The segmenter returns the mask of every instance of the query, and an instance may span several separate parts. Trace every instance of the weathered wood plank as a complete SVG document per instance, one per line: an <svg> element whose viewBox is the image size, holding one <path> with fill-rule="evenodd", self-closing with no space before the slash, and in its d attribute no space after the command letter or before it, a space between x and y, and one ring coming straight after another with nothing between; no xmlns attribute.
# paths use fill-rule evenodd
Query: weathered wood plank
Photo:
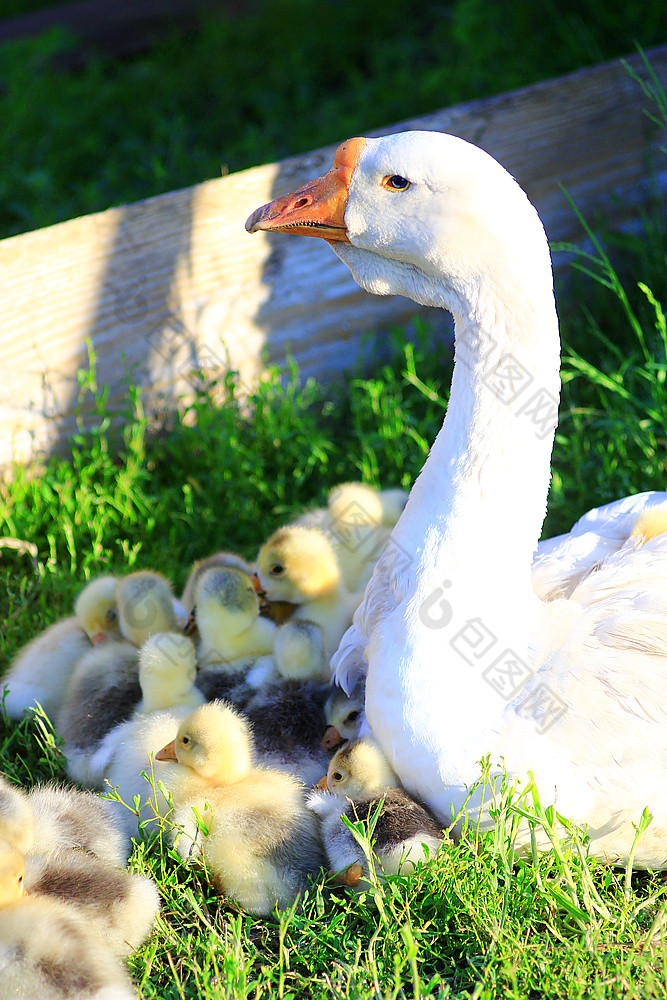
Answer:
<svg viewBox="0 0 667 1000"><path fill-rule="evenodd" d="M229 362L250 385L262 372L262 353L279 363L291 352L305 374L328 380L351 365L365 331L410 318L416 306L404 298L374 298L363 293L327 246L315 240L246 235L243 224L250 210L329 167L331 148L277 164L262 166L132 205L81 218L0 242L0 268L3 308L0 318L0 464L53 447L74 428L73 408L78 396L76 370L87 363L86 338L91 340L98 359L98 382L109 386L110 404L120 404L125 396L125 372L145 388L148 397L171 405L192 387L196 366L216 371ZM454 107L386 130L409 128L449 131L480 144L512 171L536 203L551 240L578 239L578 226L560 186L564 186L589 218L603 217L610 224L628 223L647 194L647 156L654 155L660 189L667 191L667 158L656 153L667 137L656 133L645 114L646 98L618 61L494 98ZM663 86L667 86L667 45L650 52L651 63Z"/></svg>

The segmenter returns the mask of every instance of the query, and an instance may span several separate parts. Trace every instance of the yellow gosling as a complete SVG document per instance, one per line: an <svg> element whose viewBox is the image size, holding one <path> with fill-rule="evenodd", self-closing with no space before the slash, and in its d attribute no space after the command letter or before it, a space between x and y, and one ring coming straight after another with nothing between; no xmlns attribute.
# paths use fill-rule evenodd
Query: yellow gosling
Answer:
<svg viewBox="0 0 667 1000"><path fill-rule="evenodd" d="M322 859L317 827L303 800L303 787L294 777L279 771L257 767L249 722L229 706L213 702L197 709L181 723L174 739L156 754L156 761L171 761L176 774L170 780L175 806L175 821L185 827L188 836L176 842L178 849L190 854L193 842L200 842L200 851L220 890L235 899L250 912L266 916L276 907L291 906L304 888L308 875L317 871ZM206 832L193 830L193 808L204 818Z"/></svg>
<svg viewBox="0 0 667 1000"><path fill-rule="evenodd" d="M353 614L361 599L362 593L350 594L344 586L338 561L331 543L320 530L291 524L275 532L260 549L257 560L257 569L260 585L270 600L283 600L299 605L288 624L299 620L312 622L322 628L325 656L327 663L338 645L342 636L351 623Z"/></svg>
<svg viewBox="0 0 667 1000"><path fill-rule="evenodd" d="M18 652L0 684L10 688L4 704L9 717L19 717L23 711L39 703L53 721L59 709L68 680L81 657L92 648L92 644L120 638L116 600L116 580L112 577L103 577L91 581L80 594L75 605L75 615L57 622L47 628Z"/></svg>
<svg viewBox="0 0 667 1000"><path fill-rule="evenodd" d="M259 615L259 600L251 578L245 573L230 567L209 568L201 574L196 586L195 613L200 639L197 655L200 666L217 666L235 672L237 668L235 661L266 655L272 652L276 633L276 624Z"/></svg>
<svg viewBox="0 0 667 1000"><path fill-rule="evenodd" d="M640 514L635 523L632 529L631 536L635 538L643 545L653 538L667 531L667 506L663 506L647 510Z"/></svg>

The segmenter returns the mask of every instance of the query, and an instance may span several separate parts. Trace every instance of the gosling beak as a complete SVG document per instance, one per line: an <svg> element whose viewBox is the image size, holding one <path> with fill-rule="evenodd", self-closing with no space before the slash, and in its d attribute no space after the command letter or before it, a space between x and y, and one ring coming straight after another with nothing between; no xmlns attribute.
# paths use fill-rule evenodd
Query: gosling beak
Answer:
<svg viewBox="0 0 667 1000"><path fill-rule="evenodd" d="M175 739L174 739L155 754L155 760L178 762L175 751Z"/></svg>
<svg viewBox="0 0 667 1000"><path fill-rule="evenodd" d="M190 637L194 635L197 631L197 625L196 618L195 609L193 608L189 615L187 620L183 628L183 633L186 637Z"/></svg>
<svg viewBox="0 0 667 1000"><path fill-rule="evenodd" d="M324 775L313 787L314 789L322 791L329 791L328 786L327 775Z"/></svg>
<svg viewBox="0 0 667 1000"><path fill-rule="evenodd" d="M344 740L335 726L329 725L326 729L322 738L321 743L322 748L325 749L330 750L338 746Z"/></svg>
<svg viewBox="0 0 667 1000"><path fill-rule="evenodd" d="M350 887L356 886L362 878L363 872L362 866L358 863L353 863L346 869L336 874L333 879L336 883Z"/></svg>
<svg viewBox="0 0 667 1000"><path fill-rule="evenodd" d="M93 636L91 640L94 646L98 646L103 644L109 640L107 636L102 630Z"/></svg>
<svg viewBox="0 0 667 1000"><path fill-rule="evenodd" d="M263 588L258 574L255 572L252 576L252 581L253 587L258 596L265 596L265 592Z"/></svg>
<svg viewBox="0 0 667 1000"><path fill-rule="evenodd" d="M353 138L341 144L336 151L333 168L323 176L307 183L295 191L255 210L246 221L245 228L250 234L259 230L292 233L299 235L318 236L330 242L340 241L349 242L344 216L347 205L350 181L366 141L362 138Z"/></svg>

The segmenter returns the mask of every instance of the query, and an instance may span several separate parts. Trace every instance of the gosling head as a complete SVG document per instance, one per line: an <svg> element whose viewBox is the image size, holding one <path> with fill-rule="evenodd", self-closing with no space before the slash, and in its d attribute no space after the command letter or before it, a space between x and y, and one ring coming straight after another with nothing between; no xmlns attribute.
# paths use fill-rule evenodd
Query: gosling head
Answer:
<svg viewBox="0 0 667 1000"><path fill-rule="evenodd" d="M5 843L21 854L25 855L32 849L34 842L34 833L35 819L33 810L27 797L20 788L8 781L0 774L0 844Z"/></svg>
<svg viewBox="0 0 667 1000"><path fill-rule="evenodd" d="M328 506L334 527L339 524L343 527L347 525L358 528L378 527L383 521L383 507L378 491L372 487L362 483L352 482L341 484L334 488L328 496Z"/></svg>
<svg viewBox="0 0 667 1000"><path fill-rule="evenodd" d="M223 703L214 701L201 706L189 715L180 725L175 739L155 754L155 759L175 762L194 771L201 777L217 785L233 784L246 778L253 767L254 753L250 724L241 714Z"/></svg>
<svg viewBox="0 0 667 1000"><path fill-rule="evenodd" d="M298 525L290 525L277 530L260 549L257 559L257 572L262 588L270 599L300 604L335 594L340 584L340 569L332 545L319 530Z"/></svg>
<svg viewBox="0 0 667 1000"><path fill-rule="evenodd" d="M108 640L120 640L121 636L116 596L117 578L110 576L105 576L92 580L82 591L75 602L75 614L90 640L96 645Z"/></svg>
<svg viewBox="0 0 667 1000"><path fill-rule="evenodd" d="M10 905L22 897L24 893L24 878L25 866L23 857L3 842L0 846L0 908Z"/></svg>
<svg viewBox="0 0 667 1000"><path fill-rule="evenodd" d="M327 726L321 743L325 749L332 750L344 742L355 738L358 734L364 707L364 690L354 691L349 695L340 688L335 688L325 703L324 710Z"/></svg>
<svg viewBox="0 0 667 1000"><path fill-rule="evenodd" d="M356 739L345 744L335 753L330 762L326 778L326 787L331 793L353 799L366 798L380 794L388 788L399 786L398 779L379 747L373 741L366 739Z"/></svg>
<svg viewBox="0 0 667 1000"><path fill-rule="evenodd" d="M176 627L175 613L170 585L164 577L152 571L138 571L127 576L119 581L116 590L120 629L124 638L139 648L153 635L160 632L174 631Z"/></svg>
<svg viewBox="0 0 667 1000"><path fill-rule="evenodd" d="M204 571L197 582L195 596L195 617L200 634L205 646L216 647L216 636L229 637L239 635L250 627L259 615L259 599L250 576L234 568L228 566L212 568Z"/></svg>

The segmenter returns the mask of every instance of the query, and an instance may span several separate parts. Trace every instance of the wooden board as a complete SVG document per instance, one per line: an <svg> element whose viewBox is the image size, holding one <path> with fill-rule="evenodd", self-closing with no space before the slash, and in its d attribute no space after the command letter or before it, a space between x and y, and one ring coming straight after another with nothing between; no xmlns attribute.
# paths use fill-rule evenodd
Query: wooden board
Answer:
<svg viewBox="0 0 667 1000"><path fill-rule="evenodd" d="M126 374L145 388L148 402L172 407L198 381L197 368L216 374L229 363L249 386L260 376L264 361L281 362L291 353L305 374L328 380L351 366L365 332L410 319L417 307L405 298L376 298L363 293L324 242L302 238L245 234L243 221L254 208L329 168L332 148L295 159L259 167L141 202L85 217L0 242L0 269L3 307L0 317L0 465L58 447L75 426L73 411L79 395L76 370L87 363L87 337L96 351L98 384L108 386L110 404L121 406L126 395ZM667 192L667 158L657 150L667 142L646 116L647 98L618 61L494 98L460 105L386 130L417 128L452 132L487 149L515 175L537 205L551 240L578 239L580 230L560 186L564 186L587 217L616 225L630 222L648 193L650 158L661 190ZM667 45L648 53L659 80L667 88Z"/></svg>

